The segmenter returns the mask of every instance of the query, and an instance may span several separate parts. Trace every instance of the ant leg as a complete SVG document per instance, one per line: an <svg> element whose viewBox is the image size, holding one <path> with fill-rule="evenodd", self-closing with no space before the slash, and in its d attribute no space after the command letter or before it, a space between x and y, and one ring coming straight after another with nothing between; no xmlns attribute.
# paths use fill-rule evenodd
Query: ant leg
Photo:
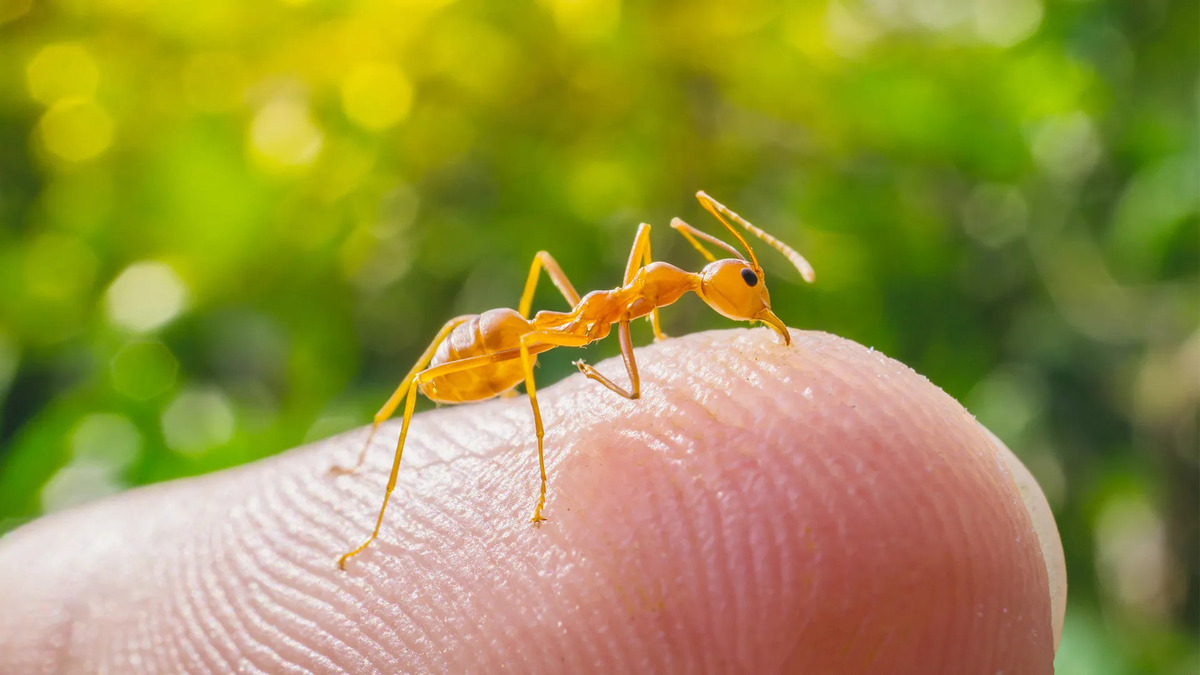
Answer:
<svg viewBox="0 0 1200 675"><path fill-rule="evenodd" d="M535 256L529 272L519 305L518 310L522 317L528 318L540 271L544 268L547 274L569 304L573 307L579 303L580 297L577 292L556 261L548 252L543 250L538 252Z"/></svg>
<svg viewBox="0 0 1200 675"><path fill-rule="evenodd" d="M640 395L640 386L639 377L633 351L629 328L629 322L627 318L622 318L619 327L619 337L623 359L631 382L631 390L627 391L607 378L592 366L580 360L574 362L578 369L588 378L596 381L617 394L630 399L637 399Z"/></svg>
<svg viewBox="0 0 1200 675"><path fill-rule="evenodd" d="M361 552L372 542L377 538L385 511L391 494L394 489L396 481L404 444L415 405L417 389L416 383L418 375L414 375L406 381L406 400L402 426L400 437L386 490L374 529L369 538L357 547L341 556L338 561L339 568L344 570L347 560Z"/></svg>
<svg viewBox="0 0 1200 675"><path fill-rule="evenodd" d="M374 529L370 537L359 546L343 555L338 560L339 568L344 569L347 560L361 552L377 538L386 508L397 481L398 472L407 435L415 407L416 395L421 385L434 379L451 373L490 365L498 362L518 358L517 350L511 349L500 352L468 358L444 364L420 371L408 378L402 388L406 391L405 406L401 430L387 486Z"/></svg>
<svg viewBox="0 0 1200 675"><path fill-rule="evenodd" d="M443 326L395 391L379 411L375 414L372 428L356 461L349 467L335 465L329 469L329 473L336 475L352 474L362 466L374 436L379 426L385 421L392 416L409 389L413 377L428 365L439 345L454 328L470 319L472 315L465 315L451 319Z"/></svg>
<svg viewBox="0 0 1200 675"><path fill-rule="evenodd" d="M547 481L544 458L544 428L537 399L533 368L534 363L529 349L542 346L549 348L564 346L582 347L591 341L585 336L565 335L550 331L535 331L522 336L520 340L520 356L525 376L526 390L530 398L535 424L541 480L540 491L534 514L530 522L537 524L546 520L541 514L545 503Z"/></svg>
<svg viewBox="0 0 1200 675"><path fill-rule="evenodd" d="M623 283L627 284L631 282L640 268L652 261L650 253L650 238L651 226L647 223L641 223L638 228L624 274Z"/></svg>
<svg viewBox="0 0 1200 675"><path fill-rule="evenodd" d="M634 279L638 271L646 265L652 262L650 234L651 226L646 223L641 223L636 234L623 279L623 284L627 285ZM656 342L667 338L661 330L659 315L659 311L656 306L649 315Z"/></svg>

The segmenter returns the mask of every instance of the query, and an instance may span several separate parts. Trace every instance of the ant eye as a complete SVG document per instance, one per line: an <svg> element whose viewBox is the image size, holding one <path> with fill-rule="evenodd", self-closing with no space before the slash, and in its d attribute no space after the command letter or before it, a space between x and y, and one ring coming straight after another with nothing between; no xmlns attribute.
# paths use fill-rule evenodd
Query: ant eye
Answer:
<svg viewBox="0 0 1200 675"><path fill-rule="evenodd" d="M748 286L753 287L758 283L758 277L751 269L745 268L741 270L741 275L743 279Z"/></svg>

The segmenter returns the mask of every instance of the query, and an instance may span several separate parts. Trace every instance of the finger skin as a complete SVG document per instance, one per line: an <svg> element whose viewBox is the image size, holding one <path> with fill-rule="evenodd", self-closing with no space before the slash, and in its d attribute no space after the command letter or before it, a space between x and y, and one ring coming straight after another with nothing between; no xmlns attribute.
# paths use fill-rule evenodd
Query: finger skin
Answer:
<svg viewBox="0 0 1200 675"><path fill-rule="evenodd" d="M864 347L826 334L794 332L791 348L762 329L700 333L638 350L644 396L629 402L578 376L538 392L547 429L548 522L536 529L527 522L537 494L536 450L528 401L523 397L432 411L415 416L400 477L380 538L339 572L334 560L370 533L399 426L382 427L366 469L357 476L330 478L327 469L354 456L365 429L233 471L145 489L31 524L0 541L0 672L189 672L242 670L276 672L629 672L962 673L1051 674L1054 644L1047 570L1031 518L1000 450L965 409L912 370ZM612 359L598 367L614 376L622 366Z"/></svg>
<svg viewBox="0 0 1200 675"><path fill-rule="evenodd" d="M1046 566L1051 597L1052 625L1055 651L1057 649L1065 621L1067 594L1067 585L1065 554L1058 530L1048 500L1030 471L1000 439L988 431L990 437L1000 450L1000 454L1018 487L1025 505L1031 516Z"/></svg>

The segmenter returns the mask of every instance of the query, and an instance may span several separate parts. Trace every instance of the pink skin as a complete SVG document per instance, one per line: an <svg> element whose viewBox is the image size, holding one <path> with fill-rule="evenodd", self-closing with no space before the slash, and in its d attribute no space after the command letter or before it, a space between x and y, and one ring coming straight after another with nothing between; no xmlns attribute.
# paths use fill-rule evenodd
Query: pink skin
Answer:
<svg viewBox="0 0 1200 675"><path fill-rule="evenodd" d="M358 431L236 470L146 489L36 522L0 540L0 672L189 672L234 670L349 672L639 672L956 673L1050 674L1065 590L1054 524L1022 501L1019 472L963 408L909 368L861 346L820 333L794 333L790 348L762 329L701 333L639 349L643 399L628 401L577 375L541 391L550 484L546 523L536 529L527 522L538 488L530 408L524 397L442 409L415 417L397 488L379 540L339 571L334 560L370 533L399 425L384 426L363 474L333 479L325 470L352 457L366 432ZM599 368L621 381L619 359Z"/></svg>

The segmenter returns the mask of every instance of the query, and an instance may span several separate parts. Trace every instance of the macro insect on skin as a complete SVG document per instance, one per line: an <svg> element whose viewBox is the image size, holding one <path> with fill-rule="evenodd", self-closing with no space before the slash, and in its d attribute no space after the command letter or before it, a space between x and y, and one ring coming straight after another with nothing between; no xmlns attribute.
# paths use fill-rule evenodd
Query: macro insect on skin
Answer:
<svg viewBox="0 0 1200 675"><path fill-rule="evenodd" d="M733 320L761 322L773 328L786 346L791 340L785 324L772 312L763 272L751 247L730 220L784 254L807 282L815 279L812 267L799 253L757 228L701 191L696 195L701 204L727 228L749 255L748 260L735 247L676 218L670 224L709 261L699 274L651 259L649 224L639 225L621 286L610 290L594 291L581 298L552 256L544 250L536 254L517 310L499 309L453 318L442 327L401 384L375 416L372 430L353 467L334 467L333 473L351 473L361 466L377 428L404 402L403 422L387 486L374 531L363 544L343 555L337 563L343 570L347 560L365 549L378 535L386 507L394 487L418 392L441 404L479 401L509 392L524 381L535 421L541 482L540 492L531 522L540 524L547 491L543 444L544 432L532 370L538 354L559 347L580 347L606 337L616 323L622 355L631 384L627 389L613 382L581 360L574 363L581 372L617 394L634 400L640 396L640 384L628 325L633 319L649 317L656 339L663 339L657 310L693 291L717 312ZM529 318L533 296L542 269L573 308L566 312L542 311ZM731 254L731 258L717 259L704 244L711 245Z"/></svg>

